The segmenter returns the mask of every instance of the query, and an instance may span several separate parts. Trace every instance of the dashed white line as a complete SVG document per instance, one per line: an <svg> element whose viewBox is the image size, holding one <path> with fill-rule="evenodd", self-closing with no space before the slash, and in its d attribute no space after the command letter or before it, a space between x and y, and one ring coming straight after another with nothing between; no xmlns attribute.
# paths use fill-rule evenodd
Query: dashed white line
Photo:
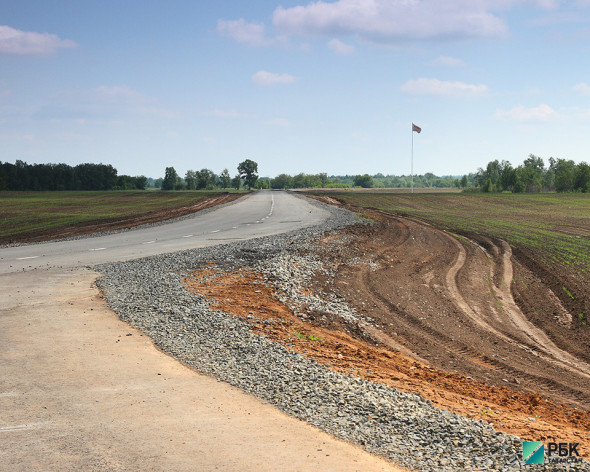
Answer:
<svg viewBox="0 0 590 472"><path fill-rule="evenodd" d="M146 245L147 244L151 244L157 242L154 240L150 241L144 242L142 244Z"/></svg>
<svg viewBox="0 0 590 472"><path fill-rule="evenodd" d="M188 238L194 236L191 234L187 235L184 235L183 238Z"/></svg>
<svg viewBox="0 0 590 472"><path fill-rule="evenodd" d="M17 258L17 260L23 260L34 259L39 257L41 256L29 256L25 257Z"/></svg>
<svg viewBox="0 0 590 472"><path fill-rule="evenodd" d="M236 229L239 227L235 226L233 227L232 228L232 229Z"/></svg>
<svg viewBox="0 0 590 472"><path fill-rule="evenodd" d="M211 231L211 233L216 233L220 231L221 230L213 230L215 231Z"/></svg>
<svg viewBox="0 0 590 472"><path fill-rule="evenodd" d="M20 431L40 428L42 425L42 423L31 423L29 424L25 424L10 426L0 427L0 432Z"/></svg>
<svg viewBox="0 0 590 472"><path fill-rule="evenodd" d="M103 247L99 248L95 248L89 250L91 251L99 251L107 249Z"/></svg>

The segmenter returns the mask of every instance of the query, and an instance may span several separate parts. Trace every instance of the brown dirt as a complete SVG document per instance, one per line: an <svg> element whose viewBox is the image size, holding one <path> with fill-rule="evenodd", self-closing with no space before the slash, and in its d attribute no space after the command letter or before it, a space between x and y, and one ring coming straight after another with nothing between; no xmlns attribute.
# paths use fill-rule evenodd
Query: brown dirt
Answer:
<svg viewBox="0 0 590 472"><path fill-rule="evenodd" d="M390 385L401 390L421 394L438 406L467 416L493 423L495 428L534 441L569 441L581 443L582 455L588 456L590 449L590 371L586 360L580 358L583 347L566 338L567 314L546 285L535 279L520 263L513 268L510 246L489 240L475 241L455 237L419 222L373 214L378 221L371 227L359 225L331 235L318 243L317 250L337 272L333 286L358 312L373 319L371 326L351 327L337 320L322 320L321 314L305 313L305 320L296 316L276 299L272 288L265 284L261 275L245 269L227 273L213 266L196 272L185 280L188 288L215 299L214 308L249 319L254 329L298 352L339 371ZM525 304L553 306L557 315L547 325L530 319ZM319 277L314 285L306 288L309 292L329 290L327 282ZM517 284L522 277L528 277L530 292ZM548 336L547 328L561 328L560 337ZM260 323L263 318L275 320L271 325Z"/></svg>
<svg viewBox="0 0 590 472"><path fill-rule="evenodd" d="M205 198L192 205L170 209L164 209L142 214L132 217L117 218L111 219L88 221L66 227L53 228L18 234L18 237L0 237L0 244L40 242L67 238L84 235L131 228L138 226L176 218L190 214L215 206L233 201L243 196L243 194L228 193L221 195ZM120 198L129 198L123 196Z"/></svg>

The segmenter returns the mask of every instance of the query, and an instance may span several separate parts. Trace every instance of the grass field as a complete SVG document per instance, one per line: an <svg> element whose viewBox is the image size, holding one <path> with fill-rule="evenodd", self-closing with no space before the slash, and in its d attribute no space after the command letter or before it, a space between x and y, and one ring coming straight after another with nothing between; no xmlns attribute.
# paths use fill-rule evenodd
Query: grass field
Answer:
<svg viewBox="0 0 590 472"><path fill-rule="evenodd" d="M396 194L380 192L331 192L326 194L343 202L361 207L378 209L392 214L417 218L456 233L473 233L504 239L514 247L525 248L536 252L538 258L544 261L549 267L558 265L590 274L590 194L442 194Z"/></svg>
<svg viewBox="0 0 590 472"><path fill-rule="evenodd" d="M99 226L104 223L110 223L123 220L135 220L149 217L151 215L165 215L169 213L174 217L182 208L195 206L205 198L223 195L218 191L192 191L172 192L150 191L114 191L94 192L87 191L83 192L0 192L0 242L18 241L21 236L39 234L59 233L66 228L81 228L85 226Z"/></svg>

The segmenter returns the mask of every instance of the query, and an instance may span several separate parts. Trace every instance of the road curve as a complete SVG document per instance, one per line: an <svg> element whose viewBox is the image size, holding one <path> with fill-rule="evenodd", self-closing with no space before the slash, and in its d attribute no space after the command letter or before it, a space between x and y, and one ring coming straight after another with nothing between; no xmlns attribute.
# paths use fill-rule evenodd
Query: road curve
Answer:
<svg viewBox="0 0 590 472"><path fill-rule="evenodd" d="M121 320L105 305L92 282L97 275L84 266L275 234L322 222L330 213L285 192L258 192L227 206L172 223L96 237L0 249L0 470L20 471L81 470L108 471L280 470L399 471L403 470L358 448L336 439L228 385L196 373L154 347L150 340Z"/></svg>
<svg viewBox="0 0 590 472"><path fill-rule="evenodd" d="M166 224L149 227L142 227L124 232L74 240L0 248L0 274L32 269L57 267L70 268L131 259L181 250L215 245L235 240L247 239L281 233L319 223L329 216L328 212L286 192L263 191L251 194L223 207L201 214L197 213L191 217Z"/></svg>

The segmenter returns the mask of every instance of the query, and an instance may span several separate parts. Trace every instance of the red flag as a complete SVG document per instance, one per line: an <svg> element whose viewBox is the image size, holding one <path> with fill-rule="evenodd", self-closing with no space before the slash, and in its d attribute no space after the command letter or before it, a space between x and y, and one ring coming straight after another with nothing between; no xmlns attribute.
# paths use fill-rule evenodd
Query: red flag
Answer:
<svg viewBox="0 0 590 472"><path fill-rule="evenodd" d="M416 125L412 123L412 132L416 132L419 133L421 132L421 128Z"/></svg>

